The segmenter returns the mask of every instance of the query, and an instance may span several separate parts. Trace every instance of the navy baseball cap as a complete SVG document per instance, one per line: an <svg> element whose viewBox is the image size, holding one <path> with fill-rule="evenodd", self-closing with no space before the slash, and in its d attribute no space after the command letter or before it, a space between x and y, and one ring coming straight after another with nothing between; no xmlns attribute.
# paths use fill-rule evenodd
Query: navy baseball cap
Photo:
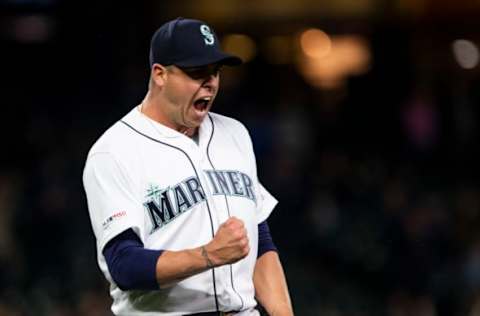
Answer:
<svg viewBox="0 0 480 316"><path fill-rule="evenodd" d="M189 19L179 17L162 25L152 36L150 48L150 66L156 63L166 66L170 65L174 65L185 68L202 66L215 63L219 63L225 65L238 65L243 62L239 57L222 52L218 39L213 30L205 23L199 20Z"/></svg>

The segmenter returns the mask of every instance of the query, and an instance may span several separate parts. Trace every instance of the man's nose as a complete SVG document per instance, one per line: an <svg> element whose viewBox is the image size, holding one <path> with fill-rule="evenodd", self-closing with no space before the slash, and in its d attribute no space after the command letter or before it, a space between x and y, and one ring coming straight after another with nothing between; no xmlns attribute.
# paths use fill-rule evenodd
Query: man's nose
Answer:
<svg viewBox="0 0 480 316"><path fill-rule="evenodd" d="M202 84L202 87L209 88L211 88L215 87L218 82L218 75L216 74L209 74L204 80Z"/></svg>

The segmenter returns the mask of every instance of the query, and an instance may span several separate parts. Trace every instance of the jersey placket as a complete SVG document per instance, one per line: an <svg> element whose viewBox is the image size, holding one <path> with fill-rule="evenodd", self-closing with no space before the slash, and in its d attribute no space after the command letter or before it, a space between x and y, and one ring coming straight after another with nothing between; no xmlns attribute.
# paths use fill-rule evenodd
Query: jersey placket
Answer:
<svg viewBox="0 0 480 316"><path fill-rule="evenodd" d="M222 209L222 205L218 205L218 199L214 196L210 186L209 185L204 170L208 170L210 166L206 152L206 147L202 146L205 142L201 139L202 135L199 136L199 144L196 144L192 139L186 139L187 145L183 148L191 158L197 171L199 180L206 197L205 205L206 215L207 217L209 211L212 218L214 232L216 232L221 224L221 221L219 217L220 212L228 212ZM232 304L230 298L237 296L232 290L230 284L230 265L220 266L221 267L214 268L215 274L215 280L217 297L219 301L220 307L225 307L230 310L232 306L240 306L242 305Z"/></svg>
<svg viewBox="0 0 480 316"><path fill-rule="evenodd" d="M217 227L214 229L217 230L219 225L228 219L231 215L228 209L227 201L227 197L223 195L217 196L214 195L210 186L205 172L206 170L215 169L208 157L208 145L211 140L213 129L213 124L208 120L209 125L199 135L199 140L198 145L195 144L198 151L199 162L201 169L200 180L208 198L210 204L212 215L216 220ZM222 273L216 273L217 291L221 305L222 305L230 309L239 310L243 306L243 302L241 296L233 287L231 283L231 273L232 265L225 265L214 269Z"/></svg>

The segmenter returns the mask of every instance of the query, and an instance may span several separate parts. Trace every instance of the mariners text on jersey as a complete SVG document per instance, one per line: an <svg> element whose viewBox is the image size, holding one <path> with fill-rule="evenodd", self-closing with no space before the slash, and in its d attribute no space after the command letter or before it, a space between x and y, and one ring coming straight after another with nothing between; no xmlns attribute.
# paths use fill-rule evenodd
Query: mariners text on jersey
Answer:
<svg viewBox="0 0 480 316"><path fill-rule="evenodd" d="M154 185L149 188L146 196L147 200L143 204L152 222L152 233L173 220L181 214L189 210L198 203L205 201L205 193L197 177L191 177L173 186L161 189ZM246 174L238 171L230 170L205 170L209 183L213 195L224 195L242 197L250 199L256 203L256 197L253 188L253 183L250 177Z"/></svg>

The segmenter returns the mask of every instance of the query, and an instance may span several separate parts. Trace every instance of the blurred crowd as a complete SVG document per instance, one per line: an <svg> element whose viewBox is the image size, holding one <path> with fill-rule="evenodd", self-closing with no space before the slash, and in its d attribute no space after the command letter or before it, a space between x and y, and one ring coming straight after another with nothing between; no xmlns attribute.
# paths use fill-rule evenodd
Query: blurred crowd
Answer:
<svg viewBox="0 0 480 316"><path fill-rule="evenodd" d="M480 316L480 211L479 154L478 79L466 79L456 73L439 74L432 70L420 74L408 54L390 60L388 44L373 41L375 63L367 74L349 78L346 85L333 90L320 90L310 87L291 65L272 66L257 58L237 71L225 71L225 89L221 91L213 110L239 119L247 126L254 140L261 182L281 201L268 221L285 267L296 315L349 316ZM4 137L0 174L0 316L50 316L111 315L108 288L96 264L95 242L89 220L81 179L84 161L88 150L100 133L140 101L146 89L148 72L144 52L138 52L139 60L119 62L119 56L105 62L116 50L110 49L91 60L92 53L86 53L91 67L74 79L76 69L65 76L58 65L53 71L57 78L51 83L26 84L20 74L11 80L19 85L5 91L4 123L0 130ZM52 47L29 47L35 52L47 57ZM43 74L50 72L48 65L35 64L34 73ZM88 73L101 64L103 73ZM381 33L376 35L379 42L385 39Z"/></svg>

